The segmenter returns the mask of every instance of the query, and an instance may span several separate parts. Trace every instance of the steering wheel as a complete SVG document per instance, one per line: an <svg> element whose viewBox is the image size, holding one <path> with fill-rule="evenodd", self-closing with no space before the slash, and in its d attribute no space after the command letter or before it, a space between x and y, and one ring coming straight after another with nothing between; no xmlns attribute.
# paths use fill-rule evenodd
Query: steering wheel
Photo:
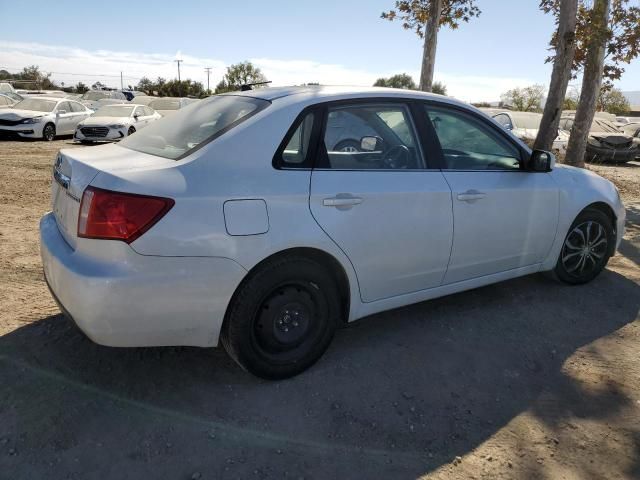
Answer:
<svg viewBox="0 0 640 480"><path fill-rule="evenodd" d="M385 168L392 169L405 169L409 167L410 159L410 152L408 148L404 145L394 145L388 150L384 153L383 164Z"/></svg>

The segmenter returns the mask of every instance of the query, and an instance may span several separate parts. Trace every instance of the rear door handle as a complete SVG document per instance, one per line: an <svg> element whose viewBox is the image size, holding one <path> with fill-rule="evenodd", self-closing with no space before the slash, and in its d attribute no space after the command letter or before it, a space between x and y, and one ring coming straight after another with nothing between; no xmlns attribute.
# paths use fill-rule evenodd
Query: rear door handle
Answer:
<svg viewBox="0 0 640 480"><path fill-rule="evenodd" d="M325 206L336 207L340 209L347 209L357 205L361 204L363 200L362 198L353 196L349 194L339 194L334 197L328 198L323 199L323 205Z"/></svg>
<svg viewBox="0 0 640 480"><path fill-rule="evenodd" d="M456 196L459 201L472 202L482 199L486 197L486 193L480 192L476 190L468 190L467 192L461 193Z"/></svg>

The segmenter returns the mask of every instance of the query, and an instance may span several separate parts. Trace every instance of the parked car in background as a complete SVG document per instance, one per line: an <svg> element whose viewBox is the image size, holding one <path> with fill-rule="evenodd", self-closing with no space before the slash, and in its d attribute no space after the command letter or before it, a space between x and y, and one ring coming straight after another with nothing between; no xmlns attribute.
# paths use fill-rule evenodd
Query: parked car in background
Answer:
<svg viewBox="0 0 640 480"><path fill-rule="evenodd" d="M15 89L14 88L10 83L6 82L0 82L0 93L15 93Z"/></svg>
<svg viewBox="0 0 640 480"><path fill-rule="evenodd" d="M165 97L150 96L144 95L140 95L135 97L135 102L132 102L141 105L150 105L150 103L154 101Z"/></svg>
<svg viewBox="0 0 640 480"><path fill-rule="evenodd" d="M640 117L619 116L615 116L615 123L619 126L628 125L626 124L635 123L640 123Z"/></svg>
<svg viewBox="0 0 640 480"><path fill-rule="evenodd" d="M10 109L0 111L0 131L13 133L25 138L41 138L50 142L58 135L74 134L77 124L94 112L79 102L62 98L36 96L27 98L17 103Z"/></svg>
<svg viewBox="0 0 640 480"><path fill-rule="evenodd" d="M101 105L97 103L100 100L106 99L115 100L121 103L128 101L126 97L122 92L105 90L89 90L80 97L80 101L88 107L96 111Z"/></svg>
<svg viewBox="0 0 640 480"><path fill-rule="evenodd" d="M640 155L639 145L635 142L633 137L626 134L610 121L602 117L595 117L590 128L585 157L585 161L596 162L625 163L634 159ZM574 117L562 117L560 121L560 128L569 131L573 128Z"/></svg>
<svg viewBox="0 0 640 480"><path fill-rule="evenodd" d="M622 131L627 135L634 137L637 137L640 132L640 122L636 122L632 123L622 124L619 128Z"/></svg>
<svg viewBox="0 0 640 480"><path fill-rule="evenodd" d="M0 108L7 108L11 107L15 104L23 99L23 97L17 94L10 92L5 93L0 93Z"/></svg>
<svg viewBox="0 0 640 480"><path fill-rule="evenodd" d="M499 123L507 130L511 131L514 135L523 140L529 142L535 141L539 130L543 114L531 112L505 111L504 110L492 115L495 120ZM553 144L552 149L556 154L566 154L569 137L569 132L559 129Z"/></svg>
<svg viewBox="0 0 640 480"><path fill-rule="evenodd" d="M128 101L132 101L134 97L141 96L147 95L143 92L131 90L121 90L121 91L125 96Z"/></svg>
<svg viewBox="0 0 640 480"><path fill-rule="evenodd" d="M74 140L84 143L89 143L99 141L116 141L131 135L137 131L162 117L150 107L128 103L128 104L107 105L102 107L89 117L78 124L74 136Z"/></svg>
<svg viewBox="0 0 640 480"><path fill-rule="evenodd" d="M191 103L198 101L197 99L193 99L181 97L162 97L156 99L147 104L163 116L166 116L174 113L178 110L185 107Z"/></svg>
<svg viewBox="0 0 640 480"><path fill-rule="evenodd" d="M45 278L61 307L94 342L119 347L186 345L209 347L220 343L243 368L263 378L286 378L306 370L323 355L339 325L382 311L542 271L551 271L566 284L588 283L602 271L624 235L625 209L614 184L590 171L555 164L553 153L533 150L475 108L448 97L407 90L346 87L270 88L212 96L178 111L116 144L60 150L54 165L53 210L40 221L40 245ZM345 112L340 128L347 132L359 129L361 120L374 135L361 137L359 152L334 151L334 139L344 135L330 131L326 119Z"/></svg>

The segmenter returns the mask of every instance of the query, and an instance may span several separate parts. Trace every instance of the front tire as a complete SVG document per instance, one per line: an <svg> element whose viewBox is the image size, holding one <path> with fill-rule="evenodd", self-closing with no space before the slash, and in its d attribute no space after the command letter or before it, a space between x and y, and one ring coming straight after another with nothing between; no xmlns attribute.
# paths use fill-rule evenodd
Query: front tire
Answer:
<svg viewBox="0 0 640 480"><path fill-rule="evenodd" d="M46 141L53 141L55 138L56 134L56 130L55 125L51 123L48 123L44 126L43 131L43 139Z"/></svg>
<svg viewBox="0 0 640 480"><path fill-rule="evenodd" d="M222 343L228 353L242 368L259 377L269 379L284 379L295 375L307 369L321 357L333 338L340 314L340 304L335 282L324 266L308 258L297 256L287 256L268 262L243 283L234 297L227 313L221 334Z"/></svg>
<svg viewBox="0 0 640 480"><path fill-rule="evenodd" d="M557 263L554 272L558 279L565 283L574 285L587 283L595 278L605 267L613 252L613 247L615 243L615 235L612 221L609 216L597 209L586 209L578 215L572 224L566 237Z"/></svg>

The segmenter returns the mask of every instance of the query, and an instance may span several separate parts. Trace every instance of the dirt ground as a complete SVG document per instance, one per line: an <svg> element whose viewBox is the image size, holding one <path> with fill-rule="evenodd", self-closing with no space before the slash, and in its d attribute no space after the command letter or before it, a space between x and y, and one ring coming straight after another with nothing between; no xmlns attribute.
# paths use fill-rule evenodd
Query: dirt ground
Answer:
<svg viewBox="0 0 640 480"><path fill-rule="evenodd" d="M48 208L51 167L57 149L71 147L68 139L53 143L0 141L0 467L0 479L130 479L306 478L563 479L640 478L640 165L591 167L618 184L628 208L627 237L605 273L589 285L569 288L535 275L372 316L340 331L326 355L308 372L284 382L265 382L243 373L221 350L189 348L119 349L96 346L60 315L43 282L38 251L38 219Z"/></svg>

